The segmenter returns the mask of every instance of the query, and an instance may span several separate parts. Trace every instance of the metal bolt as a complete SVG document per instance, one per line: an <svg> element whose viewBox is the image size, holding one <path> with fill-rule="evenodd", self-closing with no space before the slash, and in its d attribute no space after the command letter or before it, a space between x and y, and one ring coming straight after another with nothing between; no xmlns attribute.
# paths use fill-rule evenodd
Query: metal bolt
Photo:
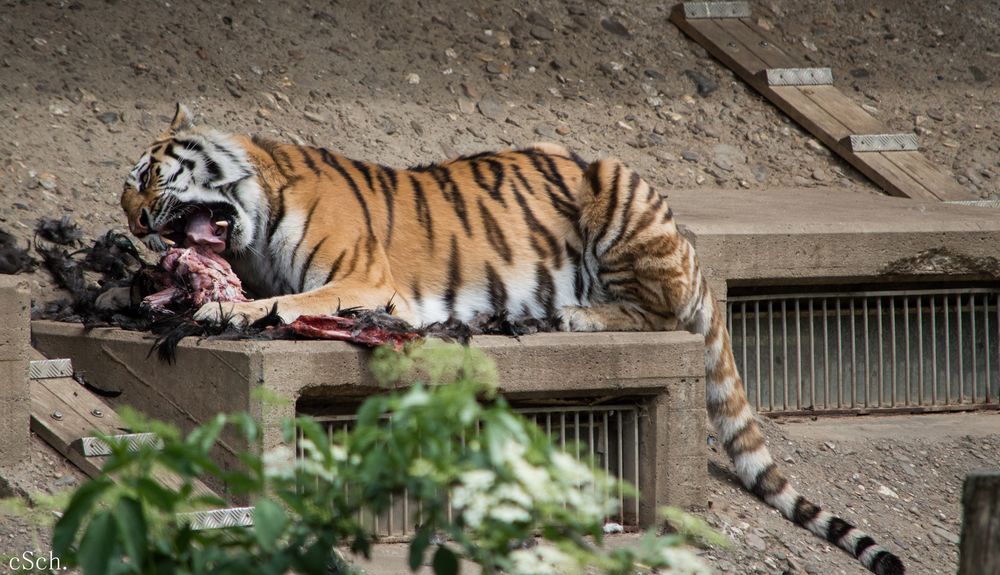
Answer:
<svg viewBox="0 0 1000 575"><path fill-rule="evenodd" d="M58 411L54 411L51 415L52 418L58 421L60 421L64 418L62 413Z"/></svg>
<svg viewBox="0 0 1000 575"><path fill-rule="evenodd" d="M737 44L734 42L729 42L728 45L731 48L737 48Z"/></svg>
<svg viewBox="0 0 1000 575"><path fill-rule="evenodd" d="M94 416L99 418L103 417L103 412L102 410L98 408L94 408L91 412Z"/></svg>
<svg viewBox="0 0 1000 575"><path fill-rule="evenodd" d="M766 41L761 41L760 44L760 46L764 47L768 47L769 45L770 44Z"/></svg>

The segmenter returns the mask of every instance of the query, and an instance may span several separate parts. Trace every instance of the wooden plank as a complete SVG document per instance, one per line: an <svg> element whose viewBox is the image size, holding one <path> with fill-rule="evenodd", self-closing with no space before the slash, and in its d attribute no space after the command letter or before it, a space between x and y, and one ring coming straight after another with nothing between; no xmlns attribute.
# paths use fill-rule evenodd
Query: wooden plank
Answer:
<svg viewBox="0 0 1000 575"><path fill-rule="evenodd" d="M70 377L63 377L30 381L31 409L31 429L90 477L98 477L107 457L85 457L79 448L79 439L101 433L115 435L129 432L128 428L111 406ZM182 479L172 472L160 469L154 472L154 477L164 486L175 489L181 487ZM217 495L200 480L195 479L193 486L196 495ZM31 359L45 359L44 355L32 348ZM94 410L99 410L101 417L94 415ZM61 417L52 417L57 412Z"/></svg>
<svg viewBox="0 0 1000 575"><path fill-rule="evenodd" d="M779 44L769 37L764 35L762 30L746 19L720 19L714 21L723 30L730 35L746 49L763 61L766 68L795 68L808 67L806 63L785 51Z"/></svg>
<svg viewBox="0 0 1000 575"><path fill-rule="evenodd" d="M852 164L890 195L930 201L936 201L941 200L910 173L900 168L887 157L890 155L902 152L858 152L851 153L851 157L858 158L858 162Z"/></svg>
<svg viewBox="0 0 1000 575"><path fill-rule="evenodd" d="M918 152L909 151L884 154L890 161L911 175L925 186L933 195L942 200L949 201L965 201L979 198L970 198L969 192L954 179L934 166L926 156Z"/></svg>
<svg viewBox="0 0 1000 575"><path fill-rule="evenodd" d="M70 404L41 384L40 380L31 382L31 430L73 463L91 478L99 477L104 458L88 458L70 446L78 438L92 433L93 429L88 422L77 413ZM62 419L53 418L52 414L58 412Z"/></svg>
<svg viewBox="0 0 1000 575"><path fill-rule="evenodd" d="M1000 471L984 471L970 473L966 478L963 489L963 521L960 545L959 575L975 575L1000 573Z"/></svg>
<svg viewBox="0 0 1000 575"><path fill-rule="evenodd" d="M763 72L770 68L798 68L807 66L800 58L792 54L748 19L704 19L688 20L684 17L682 7L677 5L670 18L678 27L795 121L891 195L928 200L967 200L976 198L946 174L936 168L918 152L856 153L840 142L847 136L857 134L884 133L888 130L879 121L834 86L769 86Z"/></svg>

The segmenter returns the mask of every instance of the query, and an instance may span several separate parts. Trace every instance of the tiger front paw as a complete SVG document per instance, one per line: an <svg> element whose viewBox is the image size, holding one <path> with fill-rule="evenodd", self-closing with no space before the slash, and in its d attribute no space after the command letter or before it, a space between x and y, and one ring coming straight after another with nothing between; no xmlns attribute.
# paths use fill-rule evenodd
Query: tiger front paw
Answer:
<svg viewBox="0 0 1000 575"><path fill-rule="evenodd" d="M231 325L235 327L245 327L266 316L270 310L267 306L253 301L249 302L212 302L204 304L193 316L196 321L220 325Z"/></svg>
<svg viewBox="0 0 1000 575"><path fill-rule="evenodd" d="M590 332L605 331L605 325L599 316L590 308L574 306L565 306L560 311L560 327L562 331Z"/></svg>

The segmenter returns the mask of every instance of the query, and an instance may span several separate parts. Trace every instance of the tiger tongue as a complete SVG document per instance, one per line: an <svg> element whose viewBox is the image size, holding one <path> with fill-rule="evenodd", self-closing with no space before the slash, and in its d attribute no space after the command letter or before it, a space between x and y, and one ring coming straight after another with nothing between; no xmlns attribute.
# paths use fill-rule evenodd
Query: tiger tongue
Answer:
<svg viewBox="0 0 1000 575"><path fill-rule="evenodd" d="M185 247L193 247L197 246L207 248L216 253L222 253L226 248L226 230L216 225L212 220L209 212L200 212L191 216L187 221Z"/></svg>

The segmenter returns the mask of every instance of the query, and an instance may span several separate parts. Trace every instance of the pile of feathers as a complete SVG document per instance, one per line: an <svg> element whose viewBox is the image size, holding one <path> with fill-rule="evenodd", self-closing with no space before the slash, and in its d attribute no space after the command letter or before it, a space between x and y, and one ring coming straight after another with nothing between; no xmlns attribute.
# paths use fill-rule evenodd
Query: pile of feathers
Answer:
<svg viewBox="0 0 1000 575"><path fill-rule="evenodd" d="M482 316L466 323L451 320L417 329L392 314L392 302L379 309L341 309L329 315L303 316L290 323L283 322L275 309L261 320L245 326L202 322L194 320L194 311L207 302L248 301L239 279L225 260L213 253L192 248L173 248L164 252L156 263L148 263L127 235L110 230L87 245L78 226L67 216L59 219L42 218L36 226L34 242L22 248L13 236L0 229L0 274L31 272L40 266L49 272L55 284L67 293L66 297L33 305L32 318L81 323L88 327L110 327L149 332L154 336L153 350L163 361L174 362L176 346L186 337L222 339L325 339L346 341L368 346L390 344L399 349L408 342L427 337L434 337L467 343L472 336L482 334L522 335L554 329L554 321L512 321L502 316Z"/></svg>

